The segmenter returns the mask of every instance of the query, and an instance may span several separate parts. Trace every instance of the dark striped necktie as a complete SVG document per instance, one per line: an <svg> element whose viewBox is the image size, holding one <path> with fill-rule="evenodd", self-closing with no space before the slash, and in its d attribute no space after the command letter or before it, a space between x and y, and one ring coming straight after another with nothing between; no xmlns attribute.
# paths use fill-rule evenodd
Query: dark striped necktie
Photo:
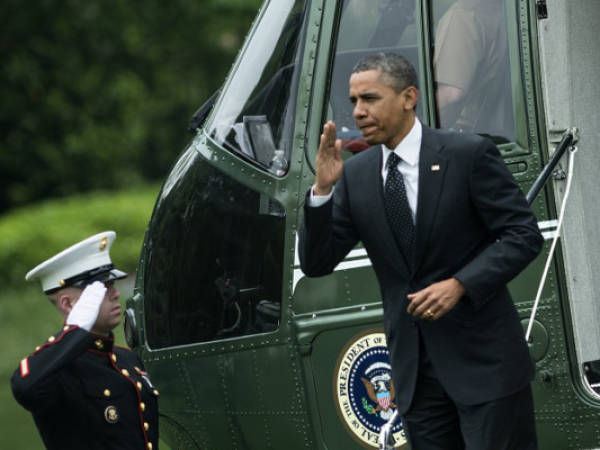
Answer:
<svg viewBox="0 0 600 450"><path fill-rule="evenodd" d="M397 166L401 160L399 156L392 152L389 156L386 163L387 169L387 173L384 196L386 213L388 221L397 243L404 254L411 269L414 262L415 234L415 226L413 222L412 216L407 197L404 179Z"/></svg>

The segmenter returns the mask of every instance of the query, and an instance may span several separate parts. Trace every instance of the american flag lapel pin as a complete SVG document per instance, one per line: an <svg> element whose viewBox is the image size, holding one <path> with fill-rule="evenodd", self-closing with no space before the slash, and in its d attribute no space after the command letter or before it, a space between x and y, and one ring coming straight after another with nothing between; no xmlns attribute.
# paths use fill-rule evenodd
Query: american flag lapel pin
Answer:
<svg viewBox="0 0 600 450"><path fill-rule="evenodd" d="M435 164L431 166L431 171L439 171L440 169L440 165L436 164Z"/></svg>

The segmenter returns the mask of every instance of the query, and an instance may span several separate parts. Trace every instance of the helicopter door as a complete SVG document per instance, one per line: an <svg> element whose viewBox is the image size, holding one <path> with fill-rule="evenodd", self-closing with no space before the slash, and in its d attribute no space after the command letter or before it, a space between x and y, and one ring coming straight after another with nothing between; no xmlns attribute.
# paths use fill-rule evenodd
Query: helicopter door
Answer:
<svg viewBox="0 0 600 450"><path fill-rule="evenodd" d="M515 143L519 140L527 143L527 134L514 123L516 115L523 117L520 87L512 88L511 67L519 69L518 61L510 61L506 14L503 1L475 0L464 1L436 0L421 2L414 0L344 0L341 4L336 46L333 56L330 88L325 105L326 119L335 121L346 159L368 147L353 120L352 105L348 98L348 81L354 66L361 57L377 52L399 53L412 63L417 73L420 93L416 114L425 125L488 136L497 144L523 158L509 164L513 173L524 172L535 166L530 161L538 157ZM392 379L382 326L380 293L365 250L359 247L353 250L331 275L316 280L302 279L297 283L296 298L307 296L295 303L297 313L308 313L306 321L300 319L301 343L311 343L310 361L316 391L317 407L326 426L322 430L324 442L331 448L377 447L377 433L395 409L394 385L404 381ZM400 420L392 430L398 448L407 448ZM455 27L461 22L463 37L471 47L471 55L460 55L468 47L460 47ZM483 44L471 31L485 31L493 42L488 48L478 48ZM468 20L475 20L475 12L483 16L483 30L480 22L467 24ZM530 288L521 291L517 298L529 298ZM443 103L444 94L457 101ZM456 87L456 79L464 83ZM463 11L468 5L473 11ZM482 106L474 111L474 104Z"/></svg>
<svg viewBox="0 0 600 450"><path fill-rule="evenodd" d="M330 276L319 278L301 278L296 285L294 308L301 318L297 320L299 341L312 349L308 357L315 388L315 409L320 415L322 439L326 448L339 449L377 448L377 437L380 429L392 415L396 407L389 360L381 318L382 312L381 296L375 276L365 250L357 247L336 267ZM343 158L352 158L354 153L368 148L353 119L352 106L348 97L348 81L354 65L361 57L374 52L394 52L402 54L414 65L418 75L422 74L418 28L415 18L418 10L416 0L344 0L341 4L336 46L333 57L330 89L325 105L327 118L335 121L339 138L343 141ZM397 448L405 448L407 444L399 419L392 431L397 443ZM416 111L423 121L421 100Z"/></svg>

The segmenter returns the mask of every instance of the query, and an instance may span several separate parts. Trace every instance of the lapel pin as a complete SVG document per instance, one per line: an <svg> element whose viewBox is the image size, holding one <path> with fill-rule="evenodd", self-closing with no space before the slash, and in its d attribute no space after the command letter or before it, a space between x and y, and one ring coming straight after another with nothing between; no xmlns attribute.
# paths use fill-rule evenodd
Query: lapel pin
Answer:
<svg viewBox="0 0 600 450"><path fill-rule="evenodd" d="M439 171L440 169L440 165L436 164L435 164L431 166L431 171Z"/></svg>

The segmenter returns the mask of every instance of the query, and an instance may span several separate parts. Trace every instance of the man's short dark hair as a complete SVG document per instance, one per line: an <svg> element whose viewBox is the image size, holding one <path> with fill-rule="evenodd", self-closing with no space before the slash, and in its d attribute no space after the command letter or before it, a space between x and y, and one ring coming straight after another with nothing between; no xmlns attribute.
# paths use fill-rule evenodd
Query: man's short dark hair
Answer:
<svg viewBox="0 0 600 450"><path fill-rule="evenodd" d="M377 70L381 71L384 81L398 93L410 86L418 87L416 71L410 62L402 56L395 53L387 52L379 52L362 57L355 65L351 74L371 70Z"/></svg>

